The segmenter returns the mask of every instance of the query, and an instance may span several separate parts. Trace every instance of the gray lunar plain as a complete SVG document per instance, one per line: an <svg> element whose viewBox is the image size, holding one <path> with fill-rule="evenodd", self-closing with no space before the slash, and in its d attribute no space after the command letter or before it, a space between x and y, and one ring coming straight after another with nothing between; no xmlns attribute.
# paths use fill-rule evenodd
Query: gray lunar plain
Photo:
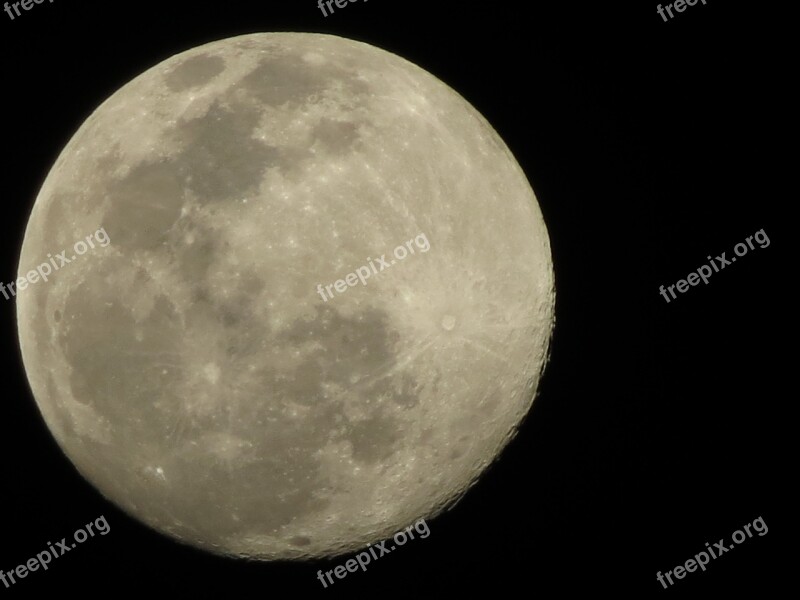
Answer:
<svg viewBox="0 0 800 600"><path fill-rule="evenodd" d="M20 276L89 235L103 227L111 240L18 294L20 347L31 388L48 428L81 474L124 511L165 534L216 553L270 560L338 555L388 536L421 517L432 517L460 497L508 443L531 405L546 360L554 318L554 279L547 231L533 191L511 153L486 120L450 87L402 58L366 44L322 34L272 33L242 36L201 46L161 62L120 89L86 120L57 159L38 194L26 231L19 266ZM317 284L329 284L423 233L431 246L324 302Z"/></svg>

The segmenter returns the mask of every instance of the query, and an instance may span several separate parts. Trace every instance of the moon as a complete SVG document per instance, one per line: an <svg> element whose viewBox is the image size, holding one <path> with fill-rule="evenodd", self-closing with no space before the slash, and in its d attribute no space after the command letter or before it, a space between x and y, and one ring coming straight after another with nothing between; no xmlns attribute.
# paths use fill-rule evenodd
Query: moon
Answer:
<svg viewBox="0 0 800 600"><path fill-rule="evenodd" d="M453 506L509 443L532 404L548 355L554 320L554 276L547 228L532 188L507 146L475 108L442 81L402 58L367 44L320 33L259 33L213 42L173 56L130 81L99 106L75 133L50 170L32 208L21 251L17 308L21 352L31 390L47 427L81 475L126 513L174 539L219 554L263 560L305 559L350 553ZM46 281L30 274L46 262L52 266Z"/></svg>

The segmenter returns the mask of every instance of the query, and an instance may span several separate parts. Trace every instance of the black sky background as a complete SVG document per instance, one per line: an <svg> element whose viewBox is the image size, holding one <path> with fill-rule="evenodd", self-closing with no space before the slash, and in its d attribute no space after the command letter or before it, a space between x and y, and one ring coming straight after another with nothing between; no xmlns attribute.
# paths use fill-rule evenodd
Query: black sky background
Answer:
<svg viewBox="0 0 800 600"><path fill-rule="evenodd" d="M12 22L0 12L2 232L2 282L13 281L27 217L40 186L63 146L98 104L139 73L180 51L217 39L260 31L310 31L336 34L376 45L416 63L454 88L486 117L511 149L534 187L549 230L557 280L557 321L550 362L529 418L498 461L451 512L428 521L431 533L323 590L315 575L348 559L301 564L262 564L219 558L179 544L125 516L82 479L57 447L38 413L21 366L13 302L0 298L4 401L0 407L0 569L8 571L103 513L112 528L107 536L94 538L1 593L26 599L69 590L86 597L135 596L194 598L274 597L278 594L429 597L511 589L555 599L577 590L637 597L753 592L771 598L788 572L790 525L777 510L785 479L797 476L787 465L779 426L797 393L779 384L789 326L782 309L797 269L777 267L793 241L783 232L793 191L779 182L788 165L783 146L790 146L787 92L795 78L785 22L776 5L708 0L664 23L650 2L584 3L357 2L324 18L312 0L217 3L143 0L135 3L57 0L37 6ZM770 529L664 591L654 579L761 515ZM659 285L670 285L762 228L771 241L669 304L658 294Z"/></svg>

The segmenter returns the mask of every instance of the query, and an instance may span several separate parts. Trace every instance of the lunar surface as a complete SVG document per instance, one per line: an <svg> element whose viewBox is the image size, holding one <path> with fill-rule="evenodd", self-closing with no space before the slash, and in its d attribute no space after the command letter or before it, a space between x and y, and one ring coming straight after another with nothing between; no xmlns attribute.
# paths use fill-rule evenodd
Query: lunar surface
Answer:
<svg viewBox="0 0 800 600"><path fill-rule="evenodd" d="M456 92L427 72L397 56L362 43L321 34L273 33L236 37L195 48L156 65L120 89L86 120L56 160L38 195L25 234L19 269L20 277L65 250L69 263L18 292L17 305L22 355L34 397L53 436L82 475L125 512L167 535L216 553L268 560L330 556L352 551L390 535L421 517L432 518L462 496L510 440L530 407L547 358L554 317L554 279L547 231L535 196L515 158L487 121ZM75 244L102 229L111 243L87 249ZM363 266L371 273L363 282L342 281Z"/></svg>

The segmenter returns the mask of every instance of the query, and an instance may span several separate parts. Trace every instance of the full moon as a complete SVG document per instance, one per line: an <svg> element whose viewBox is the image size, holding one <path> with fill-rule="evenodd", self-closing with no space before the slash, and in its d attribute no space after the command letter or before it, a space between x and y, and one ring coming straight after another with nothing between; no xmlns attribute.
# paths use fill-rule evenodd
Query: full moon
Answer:
<svg viewBox="0 0 800 600"><path fill-rule="evenodd" d="M23 360L34 397L49 430L82 476L125 512L162 533L213 553L267 560L314 558L350 553L453 506L510 441L531 406L547 359L554 320L554 277L547 230L535 196L520 166L490 124L461 96L431 74L393 54L363 43L323 34L261 33L212 42L169 58L129 82L96 109L67 144L47 176L32 208L20 256L16 312Z"/></svg>

